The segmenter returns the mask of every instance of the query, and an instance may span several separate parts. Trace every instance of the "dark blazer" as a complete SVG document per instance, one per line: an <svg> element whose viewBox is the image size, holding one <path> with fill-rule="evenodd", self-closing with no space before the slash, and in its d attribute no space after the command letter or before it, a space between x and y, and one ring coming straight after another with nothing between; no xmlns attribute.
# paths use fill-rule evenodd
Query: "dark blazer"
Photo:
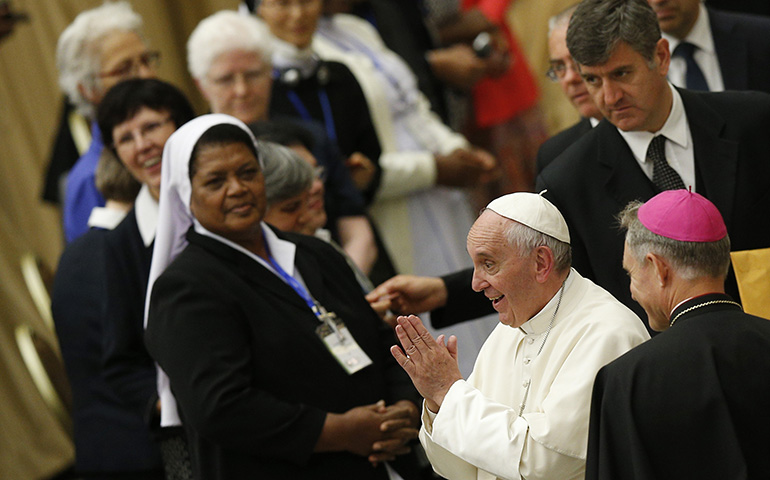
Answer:
<svg viewBox="0 0 770 480"><path fill-rule="evenodd" d="M344 64L332 61L323 61L315 75L301 79L295 84L282 81L282 75L275 73L270 102L270 117L275 118L280 116L297 117L307 120L312 119L322 123L328 132L332 129L336 135L336 141L340 151L347 158L355 152L361 152L371 160L377 168L372 183L363 193L366 201L370 203L379 185L381 173L378 162L382 151L377 134L371 119L369 106L362 90L355 76ZM325 111L322 93L326 93L331 111ZM333 125L326 123L326 113L331 115Z"/></svg>
<svg viewBox="0 0 770 480"><path fill-rule="evenodd" d="M435 328L444 328L463 321L475 319L495 312L489 299L481 292L475 292L471 287L473 268L467 268L441 277L447 289L447 302L445 306L431 311L430 318L431 325Z"/></svg>
<svg viewBox="0 0 770 480"><path fill-rule="evenodd" d="M593 389L587 456L586 478L590 480L662 480L686 478L712 478L751 479L770 478L770 436L770 414L766 411L770 400L770 383L766 380L770 367L770 322L741 312L735 305L720 303L706 305L711 300L730 300L725 295L715 294L696 298L675 309L674 315L697 305L704 305L681 315L670 329L628 352L599 371Z"/></svg>
<svg viewBox="0 0 770 480"><path fill-rule="evenodd" d="M640 168L627 144L613 125L605 119L541 172L536 181L537 189L548 189L546 195L564 215L570 230L574 268L609 291L644 319L646 315L638 304L631 299L628 279L622 267L624 236L616 226L615 216L632 200L646 201L657 193L652 183ZM723 215L732 243L732 250L754 249L770 246L770 183L770 95L757 92L736 92L704 93L680 90L693 140L696 174L696 190L714 203ZM736 299L738 295L734 278L728 277L728 292Z"/></svg>
<svg viewBox="0 0 770 480"><path fill-rule="evenodd" d="M388 478L383 465L373 468L365 458L347 453L312 453L328 412L342 413L356 406L371 404L383 399L390 403L400 399L415 400L415 392L409 379L388 351L395 341L392 331L380 320L365 300L353 274L342 257L331 246L315 238L277 232L280 237L297 244L295 263L311 293L323 305L342 319L374 364L348 376L315 333L319 323L304 301L292 288L256 261L214 239L197 234L191 229L187 236L190 243L158 279L153 287L146 341L149 351L169 376L189 438L194 468L199 478L214 479L323 479Z"/></svg>
<svg viewBox="0 0 770 480"><path fill-rule="evenodd" d="M714 43L724 84L725 90L756 90L770 93L770 34L770 17L726 12L707 8Z"/></svg>
<svg viewBox="0 0 770 480"><path fill-rule="evenodd" d="M581 120L574 125L558 133L547 140L540 146L537 153L536 168L538 174L559 155L587 132L591 131L592 127L590 120L587 118L581 118Z"/></svg>
<svg viewBox="0 0 770 480"><path fill-rule="evenodd" d="M160 453L152 438L142 415L128 406L104 379L102 342L103 338L102 320L104 316L106 300L104 257L106 231L92 229L67 246L59 261L52 293L52 310L58 338L73 395L73 418L77 473L135 475L139 478L162 478Z"/></svg>
<svg viewBox="0 0 770 480"><path fill-rule="evenodd" d="M442 118L445 123L449 122L445 96L446 92L445 85L435 76L427 59L427 54L436 47L433 36L426 25L424 18L424 8L419 0L371 0L367 2L359 2L354 8L352 13L372 22L377 29L387 47L397 53L406 62L417 77L418 87L431 103L431 108Z"/></svg>
<svg viewBox="0 0 770 480"><path fill-rule="evenodd" d="M135 209L131 209L122 222L105 236L106 302L106 313L103 319L103 347L105 378L124 402L137 412L149 418L158 411L153 408L157 401L156 368L144 345L144 308L153 248L145 246L138 228Z"/></svg>

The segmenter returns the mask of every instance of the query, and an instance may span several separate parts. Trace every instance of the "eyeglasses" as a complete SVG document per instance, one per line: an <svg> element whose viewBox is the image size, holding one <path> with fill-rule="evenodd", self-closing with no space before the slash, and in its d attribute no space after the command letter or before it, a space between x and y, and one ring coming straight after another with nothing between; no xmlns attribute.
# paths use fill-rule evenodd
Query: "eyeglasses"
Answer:
<svg viewBox="0 0 770 480"><path fill-rule="evenodd" d="M550 67L546 73L546 76L552 81L556 82L565 77L568 69L570 69L579 74L579 70L577 65L574 61L570 60L566 62L559 60L551 61Z"/></svg>
<svg viewBox="0 0 770 480"><path fill-rule="evenodd" d="M227 89L234 87L239 81L243 81L247 85L253 87L270 76L271 72L269 69L263 68L261 69L253 70L249 70L242 72L237 72L231 73L217 77L210 78L211 83L218 88Z"/></svg>
<svg viewBox="0 0 770 480"><path fill-rule="evenodd" d="M157 139L161 131L161 127L173 120L170 117L159 121L148 122L142 125L137 129L126 132L115 141L115 149L123 152L130 151L136 148L137 137L142 140Z"/></svg>
<svg viewBox="0 0 770 480"><path fill-rule="evenodd" d="M156 51L149 51L131 59L127 59L112 70L108 72L102 72L98 73L98 77L103 78L118 77L116 78L125 79L132 78L138 76L139 72L142 67L149 69L154 69L158 66L160 58L160 52Z"/></svg>
<svg viewBox="0 0 770 480"><path fill-rule="evenodd" d="M288 10L295 6L301 9L306 10L317 7L316 6L320 3L319 0L263 0L261 4L264 7L273 8L283 10Z"/></svg>

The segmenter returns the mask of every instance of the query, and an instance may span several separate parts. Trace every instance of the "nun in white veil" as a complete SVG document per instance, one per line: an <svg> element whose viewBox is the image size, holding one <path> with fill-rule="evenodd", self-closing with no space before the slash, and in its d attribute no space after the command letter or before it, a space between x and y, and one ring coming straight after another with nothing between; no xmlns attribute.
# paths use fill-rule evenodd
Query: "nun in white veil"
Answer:
<svg viewBox="0 0 770 480"><path fill-rule="evenodd" d="M262 221L266 204L260 153L269 149L255 141L248 128L236 118L214 113L189 121L169 138L164 149L158 230L151 270L146 313L146 345L158 364L162 426L184 425L196 477L209 479L268 478L394 478L395 473L386 463L398 458L405 468L398 471L405 478L416 476L416 462L408 454L419 424L416 391L388 351L394 340L392 333L369 306L345 260L330 246L315 238L277 231Z"/></svg>

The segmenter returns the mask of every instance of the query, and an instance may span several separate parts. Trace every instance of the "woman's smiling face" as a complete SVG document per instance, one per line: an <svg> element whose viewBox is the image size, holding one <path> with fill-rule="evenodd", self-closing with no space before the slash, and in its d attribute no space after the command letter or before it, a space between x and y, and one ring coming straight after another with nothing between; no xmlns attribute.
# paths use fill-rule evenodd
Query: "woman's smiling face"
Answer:
<svg viewBox="0 0 770 480"><path fill-rule="evenodd" d="M260 225L265 213L266 205L263 174L258 160L248 146L239 142L233 143L218 143L206 145L199 149L194 160L195 168L191 182L192 190L190 206L191 212L204 228L245 247L252 242L255 233L261 236Z"/></svg>

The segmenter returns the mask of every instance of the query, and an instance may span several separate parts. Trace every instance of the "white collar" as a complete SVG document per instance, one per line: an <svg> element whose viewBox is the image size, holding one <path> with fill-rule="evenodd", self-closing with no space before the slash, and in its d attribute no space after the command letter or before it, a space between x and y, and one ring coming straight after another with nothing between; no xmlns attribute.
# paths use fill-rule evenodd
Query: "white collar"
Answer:
<svg viewBox="0 0 770 480"><path fill-rule="evenodd" d="M678 39L670 35L663 33L663 38L667 39L670 45L670 50L672 53L681 41L685 41L694 45L699 49L711 54L715 54L715 48L709 20L708 12L703 3L700 3L698 16L696 21L688 35L683 39Z"/></svg>
<svg viewBox="0 0 770 480"><path fill-rule="evenodd" d="M150 193L148 187L145 183L141 188L139 193L136 198L134 205L135 215L138 229L142 238L145 247L149 247L153 242L155 238L158 223L159 205Z"/></svg>
<svg viewBox="0 0 770 480"><path fill-rule="evenodd" d="M642 162L646 162L646 154L650 143L655 136L662 135L684 148L688 148L688 132L687 121L683 104L680 94L669 81L668 85L672 93L672 106L671 111L667 119L662 128L658 131L653 133L645 131L634 131L626 132L618 129L618 131L625 140L636 158Z"/></svg>
<svg viewBox="0 0 770 480"><path fill-rule="evenodd" d="M538 335L546 331L550 323L555 310L559 301L559 291L562 289L566 290L569 289L573 282L574 275L572 275L572 268L568 274L562 286L541 310L526 322L519 327L519 328L524 334L531 335L531 334Z"/></svg>
<svg viewBox="0 0 770 480"><path fill-rule="evenodd" d="M294 243L280 239L266 223L261 222L261 227L265 243L268 251L275 262L288 274L296 278L295 263L296 246ZM209 231L199 223L197 219L194 219L194 228L197 233L214 239L246 255L256 261L275 274L282 278L275 270L271 264L252 252L237 244L221 236Z"/></svg>
<svg viewBox="0 0 770 480"><path fill-rule="evenodd" d="M319 60L311 46L301 49L272 35L272 63L275 68L282 70L293 68L299 69L304 79L310 76L316 71L317 64Z"/></svg>
<svg viewBox="0 0 770 480"><path fill-rule="evenodd" d="M127 213L125 210L115 208L101 207L94 207L91 211L87 223L89 228L98 228L108 230L113 230L125 217Z"/></svg>
<svg viewBox="0 0 770 480"><path fill-rule="evenodd" d="M588 118L592 128L597 126L600 122L600 120L593 117L590 117Z"/></svg>
<svg viewBox="0 0 770 480"><path fill-rule="evenodd" d="M331 233L328 229L322 228L318 228L314 233L313 235L317 238L318 238L328 243L330 243L332 239Z"/></svg>

